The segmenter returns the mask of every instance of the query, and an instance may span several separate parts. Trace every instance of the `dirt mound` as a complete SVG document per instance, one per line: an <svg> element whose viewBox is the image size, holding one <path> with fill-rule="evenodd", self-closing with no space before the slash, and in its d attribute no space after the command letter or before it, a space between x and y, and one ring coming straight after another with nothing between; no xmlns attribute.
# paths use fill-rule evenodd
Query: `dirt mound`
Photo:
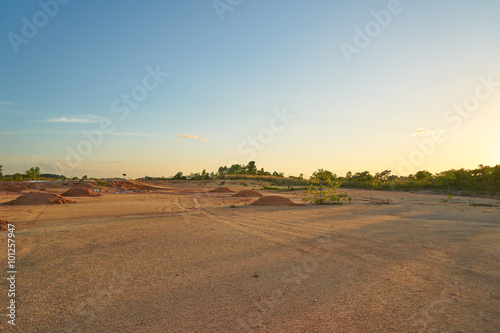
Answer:
<svg viewBox="0 0 500 333"><path fill-rule="evenodd" d="M220 193L234 193L234 191L226 187L218 187L214 189L209 192Z"/></svg>
<svg viewBox="0 0 500 333"><path fill-rule="evenodd" d="M122 181L118 183L118 187L122 190L126 191L143 190L156 190L159 188L145 184L141 181Z"/></svg>
<svg viewBox="0 0 500 333"><path fill-rule="evenodd" d="M137 180L133 181L121 180L106 180L104 186L118 189L122 191L137 191L158 190L158 188L156 187L145 184L143 181Z"/></svg>
<svg viewBox="0 0 500 333"><path fill-rule="evenodd" d="M278 196L263 196L255 201L255 202L251 203L251 205L266 206L295 206L300 205L293 202L289 199L284 197Z"/></svg>
<svg viewBox="0 0 500 333"><path fill-rule="evenodd" d="M67 197L79 197L96 196L100 196L100 194L93 191L89 189L85 188L72 188L61 194L62 196Z"/></svg>
<svg viewBox="0 0 500 333"><path fill-rule="evenodd" d="M30 188L30 183L28 182L0 182L0 189L1 191L12 192L20 192L22 191Z"/></svg>
<svg viewBox="0 0 500 333"><path fill-rule="evenodd" d="M5 203L5 205L35 205L52 204L56 204L72 203L76 202L65 198L60 195L47 193L28 193L21 196L14 200Z"/></svg>
<svg viewBox="0 0 500 333"><path fill-rule="evenodd" d="M264 196L260 193L256 191L252 190L242 190L232 196L237 197L262 197Z"/></svg>
<svg viewBox="0 0 500 333"><path fill-rule="evenodd" d="M68 181L68 185L70 185L74 188L94 189L96 189L98 188L97 182L93 180L88 180L90 181L74 181L70 184Z"/></svg>

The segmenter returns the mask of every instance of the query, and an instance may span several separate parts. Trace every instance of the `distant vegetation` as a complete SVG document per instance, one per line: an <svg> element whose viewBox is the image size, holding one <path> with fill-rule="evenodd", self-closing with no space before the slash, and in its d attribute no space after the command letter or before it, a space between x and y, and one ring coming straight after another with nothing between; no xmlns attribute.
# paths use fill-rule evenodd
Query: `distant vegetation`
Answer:
<svg viewBox="0 0 500 333"><path fill-rule="evenodd" d="M330 183L337 183L343 188L356 188L382 190L417 190L426 189L444 192L454 191L463 194L483 193L494 194L500 194L500 164L493 167L480 165L475 169L453 169L433 174L425 170L406 176L399 176L391 175L391 170L384 170L373 175L368 171L354 173L348 172L343 178L328 170L318 169L309 179L305 179L302 175L285 177L283 172L270 172L257 168L255 162L251 161L246 165L235 164L229 167L225 166L219 167L218 171L209 173L204 170L200 173L193 173L186 175L180 172L168 179L185 180L238 179L249 179L270 181L273 186L309 186L313 181L326 186Z"/></svg>
<svg viewBox="0 0 500 333"><path fill-rule="evenodd" d="M205 169L198 173L192 173L185 176L182 171L169 178L163 177L152 177L146 176L144 180L260 180L269 182L269 186L287 187L292 190L292 186L304 187L308 186L313 182L327 186L329 183L336 184L343 188L356 188L382 190L415 190L428 189L448 193L453 192L467 195L481 193L487 194L500 195L500 164L492 167L480 165L475 169L453 169L433 174L425 170L419 171L413 175L403 176L391 175L391 170L387 170L373 174L368 171L353 173L349 172L343 177L324 169L317 169L309 179L305 179L303 175L285 177L284 173L276 171L272 172L257 168L255 161L250 161L247 165L235 164L229 166L222 166L215 172L207 172ZM25 171L24 174L18 173L11 175L3 175L0 164L0 181L46 180L67 179L64 175L41 173L39 167L33 167ZM90 179L85 175L80 179L85 180ZM80 180L77 176L72 180Z"/></svg>

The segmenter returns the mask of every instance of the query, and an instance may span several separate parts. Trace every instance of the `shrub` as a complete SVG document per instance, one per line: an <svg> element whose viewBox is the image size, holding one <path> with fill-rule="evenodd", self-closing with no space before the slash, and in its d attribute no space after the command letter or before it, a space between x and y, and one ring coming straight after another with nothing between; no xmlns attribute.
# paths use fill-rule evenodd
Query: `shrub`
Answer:
<svg viewBox="0 0 500 333"><path fill-rule="evenodd" d="M347 201L351 202L352 198L348 196L346 192L336 193L341 183L334 182L330 179L325 182L311 181L308 187L305 195L302 200L305 202L311 202L315 204L319 204L323 205L328 204L334 204L339 205L343 204L343 201Z"/></svg>

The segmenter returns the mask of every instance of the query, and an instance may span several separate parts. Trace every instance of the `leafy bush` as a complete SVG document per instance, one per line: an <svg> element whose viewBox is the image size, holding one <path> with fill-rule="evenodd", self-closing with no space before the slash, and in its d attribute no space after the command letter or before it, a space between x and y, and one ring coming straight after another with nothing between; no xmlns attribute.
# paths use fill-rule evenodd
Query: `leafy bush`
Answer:
<svg viewBox="0 0 500 333"><path fill-rule="evenodd" d="M352 198L348 196L346 192L337 193L337 189L340 187L340 183L334 182L329 178L326 182L319 182L314 180L310 182L305 195L303 199L301 199L305 202L311 202L315 204L319 204L323 205L328 204L332 204L341 205L345 201L351 202Z"/></svg>

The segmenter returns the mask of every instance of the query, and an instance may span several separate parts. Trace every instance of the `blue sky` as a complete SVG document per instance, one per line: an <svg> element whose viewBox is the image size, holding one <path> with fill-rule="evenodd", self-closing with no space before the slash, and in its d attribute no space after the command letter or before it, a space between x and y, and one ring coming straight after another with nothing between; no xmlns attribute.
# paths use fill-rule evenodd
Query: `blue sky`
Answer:
<svg viewBox="0 0 500 333"><path fill-rule="evenodd" d="M178 170L186 173L217 170L219 166L247 162L252 159L267 170L284 171L286 175L310 174L318 168L328 169L340 175L347 172L392 170L393 174L407 174L426 169L432 172L453 168L473 168L480 164L500 164L500 37L500 3L496 1L325 1L286 0L266 1L75 1L61 0L21 1L7 0L2 2L0 14L0 161L6 173L21 172L36 164L44 171L72 176L113 177L126 173L131 177L174 175Z"/></svg>

